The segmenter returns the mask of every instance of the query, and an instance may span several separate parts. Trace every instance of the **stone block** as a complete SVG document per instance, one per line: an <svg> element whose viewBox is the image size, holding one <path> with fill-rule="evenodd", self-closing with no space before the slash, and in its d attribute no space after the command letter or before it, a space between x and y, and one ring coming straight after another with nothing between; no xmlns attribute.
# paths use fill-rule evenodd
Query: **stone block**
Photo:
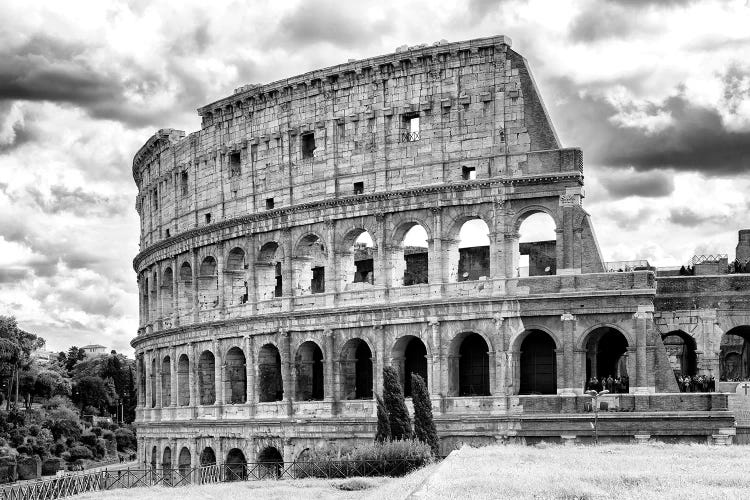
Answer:
<svg viewBox="0 0 750 500"><path fill-rule="evenodd" d="M42 468L41 472L43 476L51 475L55 475L57 471L61 469L62 460L57 457L46 458L42 463Z"/></svg>
<svg viewBox="0 0 750 500"><path fill-rule="evenodd" d="M9 456L0 457L0 483L7 483L16 481L18 479L16 458Z"/></svg>
<svg viewBox="0 0 750 500"><path fill-rule="evenodd" d="M21 480L38 479L42 474L42 460L37 456L19 456L17 459L17 466L18 478Z"/></svg>

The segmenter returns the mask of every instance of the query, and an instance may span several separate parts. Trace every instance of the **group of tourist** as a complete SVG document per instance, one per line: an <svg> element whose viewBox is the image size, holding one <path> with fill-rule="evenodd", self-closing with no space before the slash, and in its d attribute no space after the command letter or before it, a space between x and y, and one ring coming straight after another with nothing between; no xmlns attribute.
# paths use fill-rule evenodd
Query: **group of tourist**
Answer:
<svg viewBox="0 0 750 500"><path fill-rule="evenodd" d="M605 390L611 393L629 393L629 379L627 375L613 377L610 375L607 377L603 377L599 379L595 376L590 378L586 385L586 390L594 390L598 392Z"/></svg>
<svg viewBox="0 0 750 500"><path fill-rule="evenodd" d="M686 375L684 376L676 375L677 382L681 392L715 392L716 388L716 384L714 376L696 375L692 376Z"/></svg>

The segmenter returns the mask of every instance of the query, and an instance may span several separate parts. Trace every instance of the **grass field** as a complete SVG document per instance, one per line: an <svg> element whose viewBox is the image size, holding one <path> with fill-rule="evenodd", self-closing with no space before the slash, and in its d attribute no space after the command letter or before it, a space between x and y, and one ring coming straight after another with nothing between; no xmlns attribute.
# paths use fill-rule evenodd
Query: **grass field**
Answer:
<svg viewBox="0 0 750 500"><path fill-rule="evenodd" d="M76 500L141 500L242 499L355 499L378 500L414 498L423 499L610 499L750 499L750 447L741 446L669 445L653 444L649 445L605 445L597 447L567 447L554 445L463 448L441 463L430 466L403 478L378 478L339 480L312 480L264 481L198 486L170 489L163 488L119 490L81 495ZM368 487L359 491L343 491L336 487L342 483Z"/></svg>

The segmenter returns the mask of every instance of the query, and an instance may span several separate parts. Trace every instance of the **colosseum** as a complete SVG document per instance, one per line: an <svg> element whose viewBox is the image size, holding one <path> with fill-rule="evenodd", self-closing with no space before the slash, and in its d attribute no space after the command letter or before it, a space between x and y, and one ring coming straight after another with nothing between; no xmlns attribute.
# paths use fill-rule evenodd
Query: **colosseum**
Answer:
<svg viewBox="0 0 750 500"><path fill-rule="evenodd" d="M426 378L444 453L460 445L518 441L586 442L592 438L591 398L583 394L591 377L617 379L602 403L599 434L609 440L675 439L730 444L750 422L748 398L742 398L738 380L748 377L749 274L729 273L725 255L697 260L690 274L653 268L647 262L609 263L602 259L589 214L583 209L583 152L561 146L527 63L504 35L462 42L402 47L393 54L350 62L263 85L248 85L198 110L203 123L196 133L162 128L134 155L133 168L141 226L140 251L134 261L139 290L140 325L136 339L138 401L137 418L140 459L164 467L263 460L295 460L311 449L370 441L376 428L374 394L381 391L383 366L392 365L401 373L408 401L412 371ZM716 392L680 392L674 374L715 376ZM533 218L545 219L550 229L542 237L526 238L523 226ZM736 255L750 260L750 233L742 232ZM726 379L727 368L741 376Z"/></svg>

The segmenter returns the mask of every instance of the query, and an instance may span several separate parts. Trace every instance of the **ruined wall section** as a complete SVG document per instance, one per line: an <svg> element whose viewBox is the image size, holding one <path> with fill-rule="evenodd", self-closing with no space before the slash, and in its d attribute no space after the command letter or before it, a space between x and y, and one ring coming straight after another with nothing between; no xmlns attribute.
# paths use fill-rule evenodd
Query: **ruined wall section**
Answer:
<svg viewBox="0 0 750 500"><path fill-rule="evenodd" d="M266 85L242 87L233 95L199 109L203 128L187 137L176 134L161 139L161 147L136 156L133 172L140 189L138 200L142 222L141 247L146 248L170 236L219 221L315 201L465 181L469 170L476 179L531 175L580 169L580 161L570 158L567 150L528 155L535 150L560 148L524 59L509 49L509 39L498 37L420 48L328 68ZM419 118L418 134L412 132L411 118ZM315 151L307 155L310 135L314 136Z"/></svg>

